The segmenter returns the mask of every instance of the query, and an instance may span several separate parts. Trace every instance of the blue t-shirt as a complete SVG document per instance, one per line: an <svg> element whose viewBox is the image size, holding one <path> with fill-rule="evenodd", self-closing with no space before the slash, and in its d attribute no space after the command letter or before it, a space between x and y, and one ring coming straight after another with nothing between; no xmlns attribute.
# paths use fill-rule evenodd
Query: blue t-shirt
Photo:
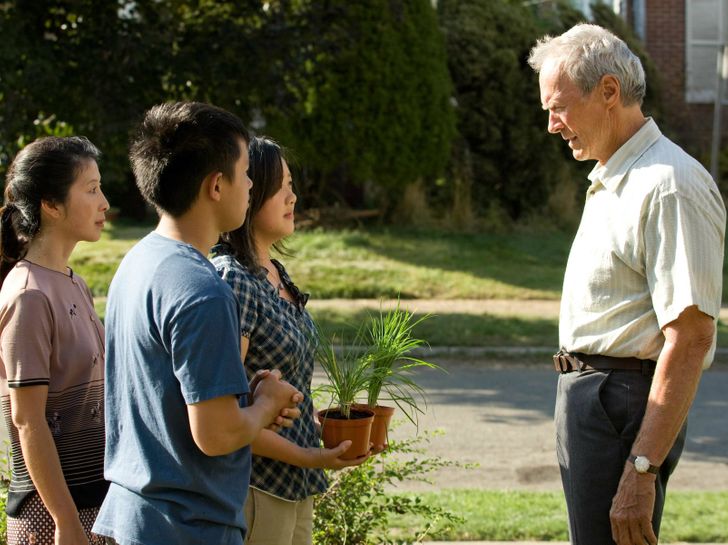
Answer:
<svg viewBox="0 0 728 545"><path fill-rule="evenodd" d="M105 478L112 483L93 527L96 533L112 537L121 545L178 545L209 544L242 545L245 531L243 507L250 476L251 455L249 446L225 456L207 456L194 444L186 405L226 395L239 395L243 405L249 387L240 358L238 306L228 285L220 279L211 263L192 246L151 233L139 242L124 258L110 286L106 318L106 437Z"/></svg>

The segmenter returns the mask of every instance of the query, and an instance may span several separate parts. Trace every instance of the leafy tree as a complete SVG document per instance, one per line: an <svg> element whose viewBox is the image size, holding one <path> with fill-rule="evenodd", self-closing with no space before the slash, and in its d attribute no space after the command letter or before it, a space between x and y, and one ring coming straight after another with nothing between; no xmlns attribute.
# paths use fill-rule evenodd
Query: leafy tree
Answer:
<svg viewBox="0 0 728 545"><path fill-rule="evenodd" d="M139 204L138 194L130 181L126 157L129 127L156 97L153 82L157 80L154 41L142 33L134 19L120 16L115 2L43 0L31 2L19 1L3 3L2 12L2 32L7 38L0 49L0 60L5 68L0 83L0 98L2 117L0 124L1 160L4 168L11 156L28 140L46 134L62 134L65 126L71 132L87 136L105 152L102 167L105 187L114 203L121 197Z"/></svg>
<svg viewBox="0 0 728 545"><path fill-rule="evenodd" d="M87 135L102 149L104 185L112 202L128 213L144 209L130 175L126 157L129 133L150 105L167 100L204 100L230 109L259 129L273 134L296 150L312 182L308 188L321 198L329 198L332 190L343 194L355 187L353 204L362 204L365 194L386 196L392 188L440 173L446 163L454 119L449 103L450 87L436 16L428 0L381 0L365 3L334 0L323 3L306 0L241 1L185 0L122 0L115 2L96 0L10 0L0 4L0 28L5 38L0 46L0 60L5 68L0 76L0 173L22 144L40 135L65 131ZM364 187L383 188L365 192Z"/></svg>
<svg viewBox="0 0 728 545"><path fill-rule="evenodd" d="M467 151L455 160L471 162L465 170L472 173L472 195L481 213L494 206L502 208L512 220L521 219L534 210L542 210L548 199L549 192L563 174L564 157L557 140L546 132L546 116L541 110L537 78L526 62L529 51L543 31L533 13L517 0L441 0L438 5L441 24L446 37L448 63L458 105L458 128Z"/></svg>
<svg viewBox="0 0 728 545"><path fill-rule="evenodd" d="M307 168L311 191L319 199L328 199L333 191L352 206L375 200L386 203L391 192L419 179L432 179L444 170L454 129L454 117L449 100L451 90L442 39L437 24L436 14L428 0L375 0L365 3L333 0L325 3L308 2L301 4L298 18L302 41L293 54L302 61L284 75L288 98L284 106L268 115L270 131L298 151ZM366 191L372 185L380 190Z"/></svg>

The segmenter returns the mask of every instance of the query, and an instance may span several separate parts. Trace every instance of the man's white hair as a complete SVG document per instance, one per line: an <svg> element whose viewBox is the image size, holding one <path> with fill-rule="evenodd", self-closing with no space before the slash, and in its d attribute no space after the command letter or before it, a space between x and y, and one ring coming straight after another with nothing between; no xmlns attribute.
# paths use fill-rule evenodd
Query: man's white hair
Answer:
<svg viewBox="0 0 728 545"><path fill-rule="evenodd" d="M605 75L612 75L619 81L621 89L621 98L623 105L642 104L646 90L645 75L640 59L628 48L625 42L606 29L592 24L578 24L558 37L544 36L531 50L528 60L529 65L538 73L547 61L554 61L562 72L585 94L590 93Z"/></svg>

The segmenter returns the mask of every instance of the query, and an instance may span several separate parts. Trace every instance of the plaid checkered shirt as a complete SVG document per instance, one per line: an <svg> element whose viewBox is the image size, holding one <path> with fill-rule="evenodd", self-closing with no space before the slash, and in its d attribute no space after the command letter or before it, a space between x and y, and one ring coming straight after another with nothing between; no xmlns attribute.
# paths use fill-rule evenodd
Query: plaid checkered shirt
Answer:
<svg viewBox="0 0 728 545"><path fill-rule="evenodd" d="M302 413L292 427L281 430L280 435L303 448L320 446L320 437L315 426L313 401L311 395L311 383L314 367L314 351L310 341L310 334L313 330L313 322L305 306L309 296L295 286L281 263L273 259L282 282L294 298L294 304L279 296L275 287L268 283L264 267L254 272L243 266L232 256L230 248L222 244L214 246L212 262L220 275L231 287L239 304L241 335L249 338L250 343L244 363L249 381L259 369L279 369L283 377L305 396L300 406ZM328 486L323 470L298 467L275 460L254 455L250 486L285 500L298 501L325 491Z"/></svg>

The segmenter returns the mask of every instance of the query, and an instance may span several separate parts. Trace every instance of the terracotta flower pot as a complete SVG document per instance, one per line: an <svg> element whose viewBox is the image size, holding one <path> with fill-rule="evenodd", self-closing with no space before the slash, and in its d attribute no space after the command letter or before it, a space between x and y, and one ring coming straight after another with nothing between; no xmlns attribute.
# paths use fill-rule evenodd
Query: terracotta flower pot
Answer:
<svg viewBox="0 0 728 545"><path fill-rule="evenodd" d="M357 410L367 409L374 412L374 419L371 430L370 441L372 444L372 450L374 454L378 454L388 447L388 431L390 422L395 409L394 407L376 405L375 408L365 404L356 404L351 407Z"/></svg>
<svg viewBox="0 0 728 545"><path fill-rule="evenodd" d="M370 449L370 436L372 424L374 417L374 411L367 409L352 409L351 418L347 419L342 416L338 408L318 411L318 418L322 428L322 439L326 448L333 448L339 445L343 440L352 440L352 445L340 458L350 460L366 455Z"/></svg>

